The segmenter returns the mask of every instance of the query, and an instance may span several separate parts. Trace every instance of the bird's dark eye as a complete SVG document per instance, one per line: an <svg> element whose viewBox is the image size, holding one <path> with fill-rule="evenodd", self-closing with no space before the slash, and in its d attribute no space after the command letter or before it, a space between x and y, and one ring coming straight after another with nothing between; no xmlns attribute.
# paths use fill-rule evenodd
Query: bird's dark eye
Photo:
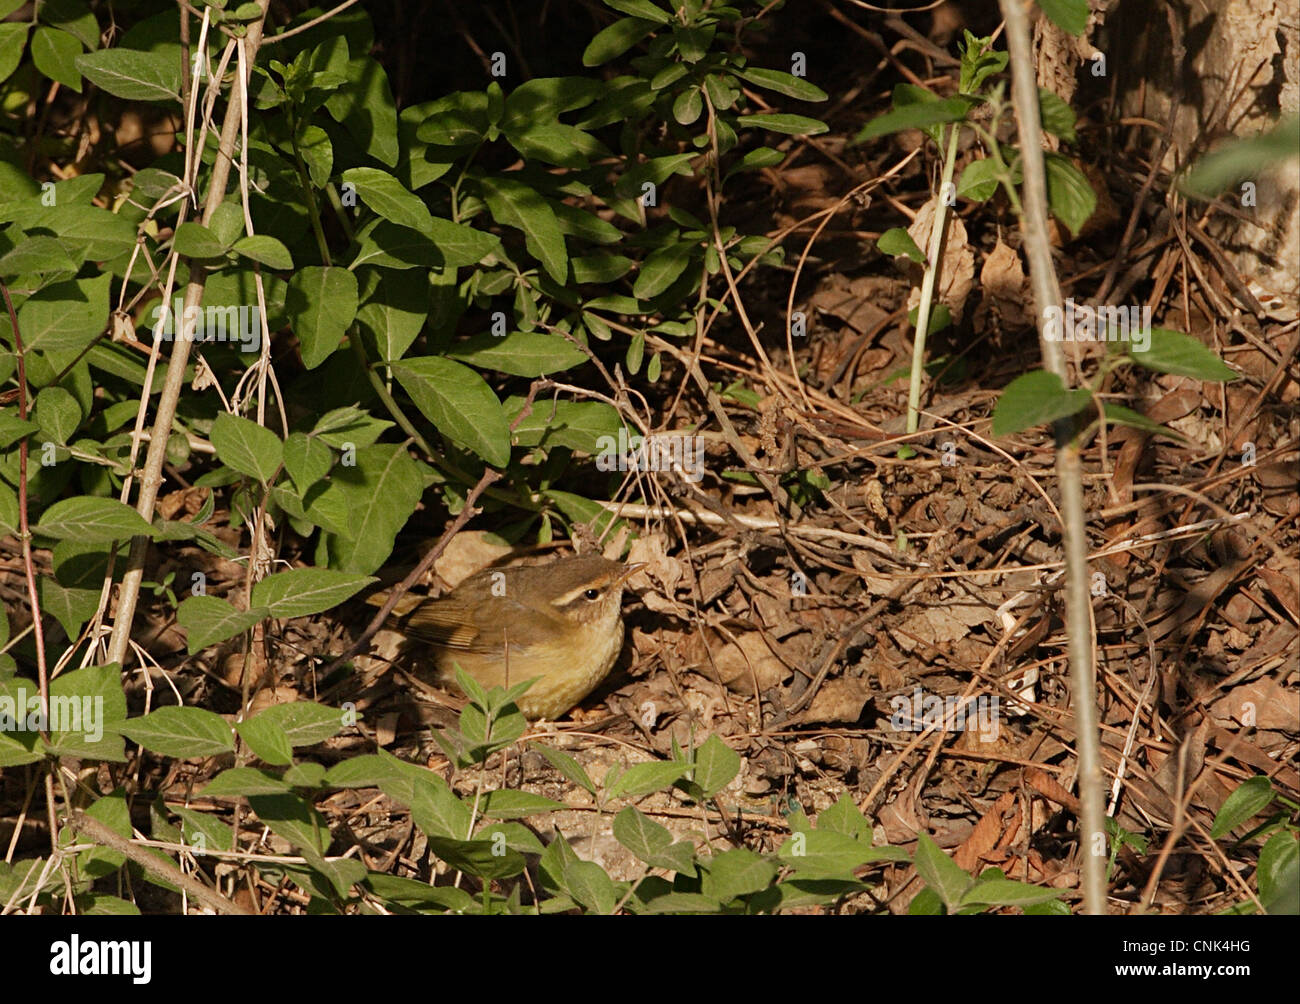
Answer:
<svg viewBox="0 0 1300 1004"><path fill-rule="evenodd" d="M596 601L601 595L599 590L595 588L588 588L582 595L589 601Z"/></svg>

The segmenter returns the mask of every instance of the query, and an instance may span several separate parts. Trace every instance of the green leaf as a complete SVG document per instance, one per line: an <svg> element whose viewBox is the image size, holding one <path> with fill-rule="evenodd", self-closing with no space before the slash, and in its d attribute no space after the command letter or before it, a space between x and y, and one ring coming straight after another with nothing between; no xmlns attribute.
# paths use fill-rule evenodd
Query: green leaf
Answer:
<svg viewBox="0 0 1300 1004"><path fill-rule="evenodd" d="M892 228L883 232L877 242L877 246L882 253L896 257L904 255L918 264L925 264L925 256L906 229L900 228Z"/></svg>
<svg viewBox="0 0 1300 1004"><path fill-rule="evenodd" d="M587 354L561 336L541 331L516 331L499 338L489 333L482 333L455 345L446 353L447 357L470 364L481 369L492 370L523 377L537 377L570 369L588 361Z"/></svg>
<svg viewBox="0 0 1300 1004"><path fill-rule="evenodd" d="M741 762L740 756L723 742L716 734L711 734L696 752L693 780L703 790L705 797L710 797L725 788L739 773Z"/></svg>
<svg viewBox="0 0 1300 1004"><path fill-rule="evenodd" d="M378 283L357 313L357 320L361 326L374 340L379 359L385 361L400 359L419 335L429 314L429 281L422 271L404 270L377 272Z"/></svg>
<svg viewBox="0 0 1300 1004"><path fill-rule="evenodd" d="M1073 415L1087 407L1091 399L1090 393L1085 389L1066 390L1057 375L1041 370L1036 370L1022 375L1007 386L994 409L992 432L996 438Z"/></svg>
<svg viewBox="0 0 1300 1004"><path fill-rule="evenodd" d="M540 743L532 743L532 748L539 753L568 780L584 789L594 796L597 794L597 788L584 769L576 760L568 754Z"/></svg>
<svg viewBox="0 0 1300 1004"><path fill-rule="evenodd" d="M75 37L65 31L41 26L36 29L31 41L31 53L37 69L46 76L78 92L82 89L81 74L76 65L76 58L82 53L82 45Z"/></svg>
<svg viewBox="0 0 1300 1004"><path fill-rule="evenodd" d="M283 732L291 746L295 748L315 745L334 737L343 729L344 711L309 701L296 701L267 707L249 720L270 723Z"/></svg>
<svg viewBox="0 0 1300 1004"><path fill-rule="evenodd" d="M345 171L342 176L343 182L353 184L365 205L384 218L398 225L404 226L428 235L432 227L431 215L421 199L405 189L390 173L371 168L357 167Z"/></svg>
<svg viewBox="0 0 1300 1004"><path fill-rule="evenodd" d="M289 794L293 791L290 786L274 774L260 769L245 767L234 767L226 770L219 774L203 789L202 794L206 797L241 797Z"/></svg>
<svg viewBox="0 0 1300 1004"><path fill-rule="evenodd" d="M621 55L656 29L658 21L640 18L630 17L618 20L596 34L586 48L582 57L583 65L587 67L599 66Z"/></svg>
<svg viewBox="0 0 1300 1004"><path fill-rule="evenodd" d="M742 78L759 87L777 92L800 101L819 102L827 100L827 93L807 80L781 71L758 68L748 68L738 73Z"/></svg>
<svg viewBox="0 0 1300 1004"><path fill-rule="evenodd" d="M403 360L392 365L392 371L418 408L439 431L458 445L471 451L493 466L504 467L510 459L509 426L500 402L482 377L464 365L442 357L430 356Z"/></svg>
<svg viewBox="0 0 1300 1004"><path fill-rule="evenodd" d="M75 60L76 68L94 84L111 94L124 99L166 103L179 102L180 82L180 62L174 53L157 51L143 51L127 48L114 48L78 55Z"/></svg>
<svg viewBox="0 0 1300 1004"><path fill-rule="evenodd" d="M736 898L759 892L770 887L777 871L777 864L745 848L734 848L715 855L708 863L702 880L701 893L725 904Z"/></svg>
<svg viewBox="0 0 1300 1004"><path fill-rule="evenodd" d="M1131 342L1127 352L1134 362L1154 371L1186 376L1207 381L1230 381L1238 379L1238 374L1226 364L1199 340L1186 334L1161 328L1153 328L1150 332L1150 341L1146 351L1138 351Z"/></svg>
<svg viewBox="0 0 1300 1004"><path fill-rule="evenodd" d="M264 609L270 616L280 618L296 618L322 612L337 606L374 581L374 577L320 568L300 568L281 572L268 576L254 585L251 596L251 607Z"/></svg>
<svg viewBox="0 0 1300 1004"><path fill-rule="evenodd" d="M106 330L109 313L109 285L113 276L105 273L97 278L67 281L45 286L27 299L17 311L25 351L66 352L74 355L81 352ZM13 344L13 337L7 311L0 311L0 335Z"/></svg>
<svg viewBox="0 0 1300 1004"><path fill-rule="evenodd" d="M1074 36L1082 36L1087 26L1089 11L1087 0L1038 0L1038 5L1045 15L1061 29Z"/></svg>
<svg viewBox="0 0 1300 1004"><path fill-rule="evenodd" d="M601 915L608 915L612 913L617 902L617 892L613 882L600 866L592 862L579 860L571 864L565 871L565 884L570 895L591 912Z"/></svg>
<svg viewBox="0 0 1300 1004"><path fill-rule="evenodd" d="M348 60L345 74L349 82L346 87L337 91L326 101L325 106L330 115L342 124L367 153L383 164L396 166L400 153L397 112L389 81L381 64L368 55Z"/></svg>
<svg viewBox="0 0 1300 1004"><path fill-rule="evenodd" d="M940 100L934 95L912 85L900 84L895 87L892 110L867 123L854 139L852 144L859 144L873 138L908 129L929 129L934 126L964 120L974 101L962 95Z"/></svg>
<svg viewBox="0 0 1300 1004"><path fill-rule="evenodd" d="M908 855L899 848L889 847L874 848L862 841L838 832L821 829L793 834L777 852L780 860L804 877L851 878L854 870L864 865L879 861L891 861L906 860Z"/></svg>
<svg viewBox="0 0 1300 1004"><path fill-rule="evenodd" d="M243 237L234 243L233 250L243 256L258 262L272 269L285 271L294 269L293 260L288 250L282 242L273 237L259 234Z"/></svg>
<svg viewBox="0 0 1300 1004"><path fill-rule="evenodd" d="M1062 891L1003 878L985 879L977 880L975 884L960 897L959 905L1025 906L1059 899Z"/></svg>
<svg viewBox="0 0 1300 1004"><path fill-rule="evenodd" d="M187 647L190 654L195 654L207 647L221 642L241 633L264 619L266 612L258 610L238 611L228 601L212 596L201 595L188 597L181 602L177 610L177 623L187 631Z"/></svg>
<svg viewBox="0 0 1300 1004"><path fill-rule="evenodd" d="M856 805L852 797L846 793L841 795L833 805L818 814L816 826L818 830L840 833L853 838L863 840L870 843L871 835L871 826Z"/></svg>
<svg viewBox="0 0 1300 1004"><path fill-rule="evenodd" d="M756 128L789 135L819 135L829 131L829 126L819 120L803 116L785 113L771 114L764 113L739 117L735 124L738 129Z"/></svg>
<svg viewBox="0 0 1300 1004"><path fill-rule="evenodd" d="M173 248L179 254L194 259L209 260L223 257L227 251L227 245L209 228L197 222L187 222L181 224L177 229L173 239Z"/></svg>
<svg viewBox="0 0 1300 1004"><path fill-rule="evenodd" d="M56 756L69 756L119 762L126 760L124 745L118 732L127 715L126 699L123 691L119 664L113 663L64 673L51 681L49 690L51 707L50 740L46 745L46 751Z"/></svg>
<svg viewBox="0 0 1300 1004"><path fill-rule="evenodd" d="M411 458L402 444L378 444L356 448L354 467L341 466L316 501L323 506L333 506L351 531L347 536L331 536L328 543L330 565L341 570L369 574L381 566L391 554L396 534L414 511L424 489L424 467Z"/></svg>
<svg viewBox="0 0 1300 1004"><path fill-rule="evenodd" d="M925 833L919 833L914 863L918 874L941 898L951 913L962 904L962 898L974 883L972 877L958 865Z"/></svg>
<svg viewBox="0 0 1300 1004"><path fill-rule="evenodd" d="M377 220L372 228L362 228L358 235L359 251L349 268L353 270L363 265L400 269L419 267L455 267L475 265L499 251L500 243L497 237L476 230L469 226L434 217L431 221L431 236L383 220Z"/></svg>
<svg viewBox="0 0 1300 1004"><path fill-rule="evenodd" d="M680 242L657 250L650 254L644 262L633 288L634 295L639 299L649 299L663 292L683 273L690 263L696 245L686 242Z"/></svg>
<svg viewBox="0 0 1300 1004"><path fill-rule="evenodd" d="M357 279L352 271L339 267L312 266L301 269L290 279L286 296L285 307L299 340L303 363L307 369L313 369L327 359L337 348L357 313L358 293Z"/></svg>
<svg viewBox="0 0 1300 1004"><path fill-rule="evenodd" d="M283 456L283 443L274 433L252 421L223 411L217 417L211 429L210 439L219 459L226 465L241 474L256 478L264 485L270 485L281 464Z"/></svg>
<svg viewBox="0 0 1300 1004"><path fill-rule="evenodd" d="M88 543L105 543L141 535L154 536L154 530L134 509L114 499L80 496L57 502L44 512L40 521L32 530L33 534L58 539L73 539Z"/></svg>
<svg viewBox="0 0 1300 1004"><path fill-rule="evenodd" d="M1086 176L1072 161L1060 154L1048 153L1045 157L1049 206L1052 212L1076 236L1096 207L1096 196Z"/></svg>
<svg viewBox="0 0 1300 1004"><path fill-rule="evenodd" d="M979 202L987 201L994 193L1000 182L1000 167L993 158L983 158L971 162L964 168L958 181L956 195Z"/></svg>
<svg viewBox="0 0 1300 1004"><path fill-rule="evenodd" d="M669 787L684 776L690 768L690 763L675 761L653 761L636 764L626 770L607 790L607 798L624 797L633 797L650 793Z"/></svg>
<svg viewBox="0 0 1300 1004"><path fill-rule="evenodd" d="M1077 138L1075 127L1077 117L1073 109L1055 93L1044 88L1039 88L1038 93L1042 128L1063 140L1073 143Z"/></svg>
<svg viewBox="0 0 1300 1004"><path fill-rule="evenodd" d="M233 851L235 847L234 829L210 813L198 811L181 806L170 807L182 820L182 833L187 844L195 848L197 854L209 849L216 850Z"/></svg>
<svg viewBox="0 0 1300 1004"><path fill-rule="evenodd" d="M1230 140L1226 144L1196 161L1180 187L1190 194L1202 198L1212 198L1227 187L1258 176L1261 169L1284 163L1295 158L1300 145L1300 115L1291 115L1280 121L1272 130L1247 138Z"/></svg>
<svg viewBox="0 0 1300 1004"><path fill-rule="evenodd" d="M1211 839L1219 839L1263 811L1274 800L1274 792L1269 778L1262 776L1255 776L1243 782L1229 794L1216 814L1210 833Z"/></svg>
<svg viewBox="0 0 1300 1004"><path fill-rule="evenodd" d="M319 438L300 432L294 432L286 439L283 449L283 460L285 468L300 495L327 475L333 462L333 455L329 447Z"/></svg>
<svg viewBox="0 0 1300 1004"><path fill-rule="evenodd" d="M521 182L499 177L484 177L481 181L484 197L492 216L500 224L518 229L523 232L529 253L540 262L554 281L563 285L568 280L568 259L564 239L554 211L536 191Z"/></svg>
<svg viewBox="0 0 1300 1004"><path fill-rule="evenodd" d="M491 818L517 818L564 809L565 804L546 797L528 792L508 789L500 789L486 792L480 804L480 812L483 816Z"/></svg>
<svg viewBox="0 0 1300 1004"><path fill-rule="evenodd" d="M151 751L165 756L183 758L214 756L235 750L232 727L219 716L209 711L193 707L162 707L140 718L130 720L119 727L121 732L133 741Z"/></svg>
<svg viewBox="0 0 1300 1004"><path fill-rule="evenodd" d="M1261 850L1256 871L1256 878L1261 901L1268 915L1300 915L1300 843L1295 832L1284 830L1273 835Z"/></svg>
<svg viewBox="0 0 1300 1004"><path fill-rule="evenodd" d="M0 82L5 81L19 65L26 45L26 38L30 25L27 21L18 23L0 23Z"/></svg>
<svg viewBox="0 0 1300 1004"><path fill-rule="evenodd" d="M1163 435L1175 440L1186 441L1186 437L1176 431L1156 422L1141 414L1126 407L1110 402L1104 404L1106 421L1112 424L1133 427L1155 434Z"/></svg>
<svg viewBox="0 0 1300 1004"><path fill-rule="evenodd" d="M689 872L693 869L694 849L689 840L675 844L671 832L633 806L628 806L619 812L613 820L612 831L616 840L646 864L676 872Z"/></svg>
<svg viewBox="0 0 1300 1004"><path fill-rule="evenodd" d="M659 25L666 25L673 22L673 16L651 0L601 0L606 6L627 15L651 21Z"/></svg>
<svg viewBox="0 0 1300 1004"><path fill-rule="evenodd" d="M262 720L258 717L236 724L235 729L251 751L262 760L273 766L289 766L292 762L292 747L282 729L272 721Z"/></svg>

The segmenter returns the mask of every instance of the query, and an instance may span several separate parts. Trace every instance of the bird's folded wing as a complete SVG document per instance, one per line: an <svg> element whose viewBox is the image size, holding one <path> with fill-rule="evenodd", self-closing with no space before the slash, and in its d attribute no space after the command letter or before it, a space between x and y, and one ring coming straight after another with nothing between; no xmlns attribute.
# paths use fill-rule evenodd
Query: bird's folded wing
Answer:
<svg viewBox="0 0 1300 1004"><path fill-rule="evenodd" d="M477 619L472 603L458 601L455 597L448 597L433 603L426 603L418 607L400 622L408 636L449 649L470 652L498 652L508 636L511 625L519 622L520 616L528 612L528 608L508 598L494 598L492 605L492 616L484 621L481 610Z"/></svg>

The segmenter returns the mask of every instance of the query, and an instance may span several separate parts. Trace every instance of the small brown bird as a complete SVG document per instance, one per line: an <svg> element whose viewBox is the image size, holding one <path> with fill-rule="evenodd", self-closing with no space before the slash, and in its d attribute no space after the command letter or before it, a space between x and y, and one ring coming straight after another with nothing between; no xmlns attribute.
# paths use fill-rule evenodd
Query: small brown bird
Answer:
<svg viewBox="0 0 1300 1004"><path fill-rule="evenodd" d="M398 623L409 637L428 642L434 650L437 682L456 690L455 664L486 687L507 686L537 677L536 682L516 703L527 718L555 720L587 696L610 673L625 637L620 605L625 582L642 564L626 565L597 556L564 557L545 565L484 569L466 579L444 597L419 601Z"/></svg>

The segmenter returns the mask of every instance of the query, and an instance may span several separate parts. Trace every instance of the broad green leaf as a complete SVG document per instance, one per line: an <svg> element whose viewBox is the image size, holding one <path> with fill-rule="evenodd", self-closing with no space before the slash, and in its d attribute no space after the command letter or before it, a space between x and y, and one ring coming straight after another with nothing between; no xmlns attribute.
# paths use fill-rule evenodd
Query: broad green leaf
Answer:
<svg viewBox="0 0 1300 1004"><path fill-rule="evenodd" d="M951 913L962 904L962 898L974 883L972 877L958 865L925 833L919 833L914 863L918 874L941 898Z"/></svg>
<svg viewBox="0 0 1300 1004"><path fill-rule="evenodd" d="M706 797L710 797L725 788L739 773L741 762L740 756L723 742L717 735L713 734L696 750L693 780L703 791Z"/></svg>
<svg viewBox="0 0 1300 1004"><path fill-rule="evenodd" d="M252 719L235 724L235 729L253 754L272 766L289 766L292 762L292 747L283 729L270 720L263 720L258 716Z"/></svg>
<svg viewBox="0 0 1300 1004"><path fill-rule="evenodd" d="M1081 36L1087 28L1089 9L1087 0L1038 0L1038 5L1045 15L1061 29L1074 36Z"/></svg>
<svg viewBox="0 0 1300 1004"><path fill-rule="evenodd" d="M237 635L264 619L267 612L258 610L243 611L237 610L226 600L212 596L200 595L184 598L177 610L177 623L187 631L187 647L190 654L194 654L211 645L219 643Z"/></svg>
<svg viewBox="0 0 1300 1004"><path fill-rule="evenodd" d="M478 264L500 249L498 237L474 229L469 226L432 216L430 236L383 220L376 221L373 227L363 228L359 235L359 251L349 268L353 270L364 265L398 269L441 267L453 268Z"/></svg>
<svg viewBox="0 0 1300 1004"><path fill-rule="evenodd" d="M1057 153L1047 153L1045 157L1049 206L1054 216L1067 226L1073 235L1077 235L1096 207L1096 195L1083 172L1069 159Z"/></svg>
<svg viewBox="0 0 1300 1004"><path fill-rule="evenodd" d="M914 262L922 265L925 261L925 256L908 232L902 228L893 228L883 232L877 242L877 246L882 253L896 257L905 255Z"/></svg>
<svg viewBox="0 0 1300 1004"><path fill-rule="evenodd" d="M776 875L777 864L745 848L733 848L716 855L708 862L700 889L703 895L714 898L723 903L767 889Z"/></svg>
<svg viewBox="0 0 1300 1004"><path fill-rule="evenodd" d="M854 870L864 865L880 861L893 861L906 860L908 855L899 848L889 847L875 848L860 840L832 830L813 830L794 833L777 852L782 862L803 876L850 879Z"/></svg>
<svg viewBox="0 0 1300 1004"><path fill-rule="evenodd" d="M357 312L358 289L356 276L352 271L339 267L312 266L301 269L290 279L286 298L285 307L299 340L303 363L307 369L313 369L327 359L337 348Z"/></svg>
<svg viewBox="0 0 1300 1004"><path fill-rule="evenodd" d="M584 51L582 59L584 66L591 67L602 65L621 55L656 29L657 22L653 20L631 17L621 19L606 27L595 35Z"/></svg>
<svg viewBox="0 0 1300 1004"><path fill-rule="evenodd" d="M651 21L659 25L667 25L673 23L673 16L651 0L601 0L606 6L627 15Z"/></svg>
<svg viewBox="0 0 1300 1004"><path fill-rule="evenodd" d="M177 228L173 241L173 247L177 253L190 258L205 260L220 258L226 254L228 248L211 229L197 222L185 222Z"/></svg>
<svg viewBox="0 0 1300 1004"><path fill-rule="evenodd" d="M267 707L249 720L272 723L283 732L292 747L297 748L315 745L334 737L343 729L345 711L308 701L296 701Z"/></svg>
<svg viewBox="0 0 1300 1004"><path fill-rule="evenodd" d="M464 365L438 356L403 359L392 366L393 373L419 409L439 431L458 445L471 451L493 466L504 467L510 459L509 427L501 403L482 377Z"/></svg>
<svg viewBox="0 0 1300 1004"><path fill-rule="evenodd" d="M480 804L480 814L490 818L519 818L566 808L565 804L546 797L528 792L506 789L486 792Z"/></svg>
<svg viewBox="0 0 1300 1004"><path fill-rule="evenodd" d="M180 102L180 61L171 53L142 51L128 48L113 48L77 55L75 62L77 69L94 84L111 94L124 99L165 103Z"/></svg>
<svg viewBox="0 0 1300 1004"><path fill-rule="evenodd" d="M270 268L283 271L292 270L294 265L291 255L282 242L268 235L257 234L241 238L234 243L233 249L236 253L260 263Z"/></svg>
<svg viewBox="0 0 1300 1004"><path fill-rule="evenodd" d="M25 21L17 23L0 23L0 82L4 81L12 74L19 64L26 45L26 37L31 24Z"/></svg>
<svg viewBox="0 0 1300 1004"><path fill-rule="evenodd" d="M72 35L62 30L40 26L32 36L31 49L33 60L38 70L47 77L60 83L78 92L82 90L80 73L75 61L82 51L81 43Z"/></svg>
<svg viewBox="0 0 1300 1004"><path fill-rule="evenodd" d="M446 353L447 357L484 369L497 371L524 377L536 377L570 369L588 361L587 354L559 335L538 331L514 331L500 338L488 333L482 333L455 345Z"/></svg>
<svg viewBox="0 0 1300 1004"><path fill-rule="evenodd" d="M633 287L633 293L639 299L650 299L665 291L687 269L696 246L690 243L680 242L655 251L648 256Z"/></svg>
<svg viewBox="0 0 1300 1004"><path fill-rule="evenodd" d="M1075 142L1077 138L1075 128L1077 116L1072 108L1055 93L1044 88L1039 88L1038 92L1042 127L1048 132L1067 142Z"/></svg>
<svg viewBox="0 0 1300 1004"><path fill-rule="evenodd" d="M827 100L826 92L805 79L782 71L758 68L748 68L738 73L742 78L756 86L777 92L800 101L819 102Z"/></svg>
<svg viewBox="0 0 1300 1004"><path fill-rule="evenodd" d="M549 275L558 283L565 284L568 278L568 259L564 239L554 212L544 198L526 184L510 179L498 177L485 177L480 181L489 210L498 223L518 229L523 232L528 250L544 267Z"/></svg>
<svg viewBox="0 0 1300 1004"><path fill-rule="evenodd" d="M1152 420L1141 414L1126 407L1110 402L1104 404L1106 421L1113 424L1134 427L1155 434L1163 435L1176 440L1185 441L1186 437L1174 430Z"/></svg>
<svg viewBox="0 0 1300 1004"><path fill-rule="evenodd" d="M113 663L64 673L50 681L50 739L46 746L47 752L57 756L71 756L115 762L125 761L125 748L118 731L128 715L119 664Z"/></svg>
<svg viewBox="0 0 1300 1004"><path fill-rule="evenodd" d="M1256 879L1262 904L1269 915L1300 915L1300 844L1294 831L1282 830L1271 837L1260 852L1256 872Z"/></svg>
<svg viewBox="0 0 1300 1004"><path fill-rule="evenodd" d="M1270 780L1263 776L1255 776L1243 782L1229 794L1216 814L1210 833L1211 839L1219 839L1260 813L1273 801L1274 793Z"/></svg>
<svg viewBox="0 0 1300 1004"><path fill-rule="evenodd" d="M221 462L241 474L256 478L265 486L271 483L283 460L283 443L273 432L248 419L222 411L217 417L211 430L210 439Z"/></svg>
<svg viewBox="0 0 1300 1004"><path fill-rule="evenodd" d="M964 120L972 105L973 99L963 96L941 99L912 85L899 84L894 89L893 109L868 123L859 132L852 142L858 144L877 137L908 129L929 129L934 126Z"/></svg>
<svg viewBox="0 0 1300 1004"><path fill-rule="evenodd" d="M623 425L617 411L609 405L601 402L559 400L535 402L529 415L520 421L513 434L515 444L522 446L565 447L590 454L600 452L603 447L616 448L616 436ZM525 399L513 396L504 403L507 415L512 417L518 414Z"/></svg>
<svg viewBox="0 0 1300 1004"><path fill-rule="evenodd" d="M335 607L375 580L371 577L321 568L301 568L275 573L254 584L251 596L251 607L264 608L271 616L279 618L294 618L318 613Z"/></svg>
<svg viewBox="0 0 1300 1004"><path fill-rule="evenodd" d="M390 557L396 535L414 511L424 490L424 467L410 457L402 444L377 444L368 447L357 447L353 467L340 465L317 500L320 504L334 507L351 532L345 536L331 536L328 541L329 562L332 568L369 575Z"/></svg>
<svg viewBox="0 0 1300 1004"><path fill-rule="evenodd" d="M1190 194L1203 198L1211 198L1230 185L1257 177L1262 168L1275 166L1293 160L1300 145L1300 115L1291 115L1282 120L1271 130L1248 138L1234 139L1196 161L1181 187Z"/></svg>
<svg viewBox="0 0 1300 1004"><path fill-rule="evenodd" d="M300 432L294 432L286 439L283 449L283 460L285 468L300 496L327 475L333 462L333 452L320 438Z"/></svg>
<svg viewBox="0 0 1300 1004"><path fill-rule="evenodd" d="M377 271L377 284L357 313L357 319L363 329L373 338L379 359L385 361L400 359L419 335L429 314L429 282L423 271Z"/></svg>
<svg viewBox="0 0 1300 1004"><path fill-rule="evenodd" d="M400 152L396 107L390 85L384 70L378 61L368 56L348 60L346 72L348 86L335 92L325 103L326 109L335 120L341 122L365 152L383 164L396 166Z"/></svg>
<svg viewBox="0 0 1300 1004"><path fill-rule="evenodd" d="M366 167L356 167L343 172L342 179L344 183L354 185L363 203L376 213L395 224L416 230L427 235L431 229L431 215L421 199L410 192L390 173Z"/></svg>
<svg viewBox="0 0 1300 1004"><path fill-rule="evenodd" d="M201 791L205 797L241 797L286 794L292 793L291 787L277 776L265 770L246 767L234 767L226 770L219 774Z"/></svg>
<svg viewBox="0 0 1300 1004"><path fill-rule="evenodd" d="M1060 890L1002 878L985 880L977 880L975 884L960 897L959 905L1023 906L1060 899Z"/></svg>
<svg viewBox="0 0 1300 1004"><path fill-rule="evenodd" d="M567 753L539 743L533 743L532 747L538 752L570 781L580 786L593 795L597 795L597 788L586 772L576 760Z"/></svg>
<svg viewBox="0 0 1300 1004"><path fill-rule="evenodd" d="M569 893L575 900L592 912L601 915L607 915L612 913L617 902L617 891L613 882L602 868L593 862L579 860L568 867L565 872L565 883Z"/></svg>
<svg viewBox="0 0 1300 1004"><path fill-rule="evenodd" d="M829 131L829 126L817 119L787 113L771 114L764 113L743 116L736 120L736 128L757 128L789 135L819 135Z"/></svg>
<svg viewBox="0 0 1300 1004"><path fill-rule="evenodd" d="M194 707L172 707L160 708L140 718L130 720L119 726L120 731L133 741L153 752L172 757L184 758L213 756L235 750L232 726L219 716L209 711Z"/></svg>
<svg viewBox="0 0 1300 1004"><path fill-rule="evenodd" d="M652 761L634 765L626 770L607 790L607 797L633 797L646 794L669 787L684 776L690 768L690 764L679 761Z"/></svg>
<svg viewBox="0 0 1300 1004"><path fill-rule="evenodd" d="M25 349L78 354L105 332L109 315L109 286L113 276L104 274L93 279L72 280L47 286L39 290L27 299L18 310L18 319ZM0 336L13 345L12 333L7 311L0 311Z"/></svg>
<svg viewBox="0 0 1300 1004"><path fill-rule="evenodd" d="M1131 342L1128 347L1128 354L1135 362L1151 370L1190 377L1207 381L1229 381L1238 379L1238 374L1226 364L1211 350L1196 338L1183 333L1160 328L1151 328L1149 346L1146 351L1138 351Z"/></svg>
<svg viewBox="0 0 1300 1004"><path fill-rule="evenodd" d="M80 496L56 502L45 511L36 526L31 529L35 535L61 539L74 539L84 542L107 542L126 539L136 535L154 535L154 530L134 509L114 499Z"/></svg>
<svg viewBox="0 0 1300 1004"><path fill-rule="evenodd" d="M1057 375L1043 370L1036 370L1022 375L1007 386L994 409L992 432L996 438L1073 415L1087 407L1091 399L1090 393L1085 389L1066 390Z"/></svg>

